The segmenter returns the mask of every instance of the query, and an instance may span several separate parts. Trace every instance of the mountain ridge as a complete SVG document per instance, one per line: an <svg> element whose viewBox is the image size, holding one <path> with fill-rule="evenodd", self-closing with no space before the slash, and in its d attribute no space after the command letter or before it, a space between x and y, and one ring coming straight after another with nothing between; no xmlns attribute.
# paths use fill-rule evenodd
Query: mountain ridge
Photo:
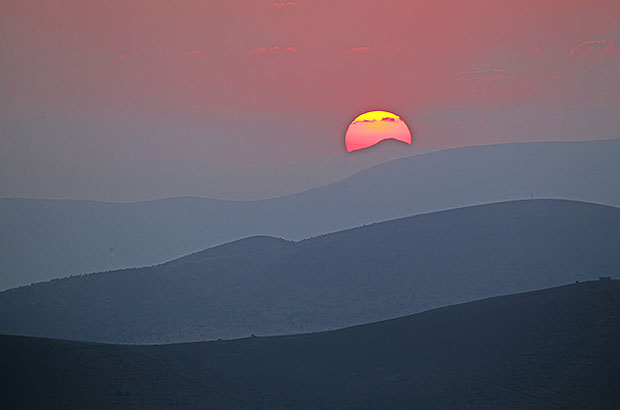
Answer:
<svg viewBox="0 0 620 410"><path fill-rule="evenodd" d="M0 405L6 408L37 409L49 406L71 410L87 407L95 409L208 409L240 410L262 408L305 410L315 408L329 410L425 408L439 410L459 408L466 410L488 410L500 408L612 410L620 398L620 360L616 353L620 343L620 280L598 280L491 298L436 309L400 318L325 332L267 337L249 337L235 340L140 346L107 344L0 335L0 348L14 353L0 357L2 385L8 388L0 398Z"/></svg>
<svg viewBox="0 0 620 410"><path fill-rule="evenodd" d="M130 343L148 343L235 338L251 334L286 334L331 329L389 318L490 296L547 287L577 280L592 279L602 275L616 276L620 270L620 208L561 200L527 200L475 206L405 218L333 233L297 242L261 237L262 248L234 251L243 241L217 248L217 257L209 250L155 266L77 276L0 292L0 332L85 340Z"/></svg>
<svg viewBox="0 0 620 410"><path fill-rule="evenodd" d="M366 172L370 172L389 164L405 163L412 160L421 157L430 157L446 153L459 152L480 149L502 147L502 148L529 145L537 145L541 146L550 145L577 145L593 143L601 143L620 144L620 138L606 138L594 140L558 141L514 142L461 146L419 153L408 156L392 159L382 162L354 172L347 176L340 178L328 183L293 192L266 198L252 199L233 199L194 195L184 195L149 199L133 201L106 201L87 199L53 198L33 197L0 197L0 200L23 201L44 201L67 202L76 202L106 204L140 204L179 200L191 200L195 199L216 202L232 202L237 203L266 202L296 195L304 194L311 191L334 185L353 177ZM570 199L568 198L546 198L549 199Z"/></svg>
<svg viewBox="0 0 620 410"><path fill-rule="evenodd" d="M0 289L75 274L157 264L216 245L255 235L267 235L297 240L366 224L435 211L485 203L536 197L561 198L620 206L620 139L591 142L506 144L445 150L392 161L368 169L336 183L283 197L251 202L227 201L197 198L179 198L131 203L114 203L31 200L0 200Z"/></svg>

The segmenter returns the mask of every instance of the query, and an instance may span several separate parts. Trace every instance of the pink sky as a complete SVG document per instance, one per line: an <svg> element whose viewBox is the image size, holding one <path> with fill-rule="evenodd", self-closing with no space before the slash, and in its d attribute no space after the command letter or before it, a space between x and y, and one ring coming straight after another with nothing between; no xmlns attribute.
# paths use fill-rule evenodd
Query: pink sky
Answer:
<svg viewBox="0 0 620 410"><path fill-rule="evenodd" d="M416 135L416 142L404 152L412 154L422 149L514 141L590 139L620 137L617 119L620 103L620 4L617 0L603 1L366 1L265 1L143 0L92 2L65 0L52 2L6 0L0 7L0 39L2 151L0 190L2 196L22 195L75 196L102 199L122 199L124 195L74 188L110 179L110 192L115 189L106 169L113 167L149 175L148 168L167 167L181 178L195 178L202 173L216 174L272 165L284 166L342 154L344 133L352 118L365 111L380 109L399 113ZM248 197L244 192L220 189L216 181L186 194ZM86 181L72 181L76 168ZM51 185L57 190L43 193L38 187Z"/></svg>

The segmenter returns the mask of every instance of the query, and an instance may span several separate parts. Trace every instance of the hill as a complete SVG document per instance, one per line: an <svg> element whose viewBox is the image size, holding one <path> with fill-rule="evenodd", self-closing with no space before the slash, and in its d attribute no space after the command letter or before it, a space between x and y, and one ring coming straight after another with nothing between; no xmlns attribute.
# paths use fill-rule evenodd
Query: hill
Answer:
<svg viewBox="0 0 620 410"><path fill-rule="evenodd" d="M533 193L538 198L561 198L620 206L620 139L589 142L538 143L507 144L454 149L400 159L370 168L340 182L292 195L261 201L225 201L200 198L178 198L132 203L107 203L83 201L21 199L0 199L0 289L76 274L90 272L156 264L216 245L253 235L267 235L296 240L370 223L418 214L478 204L527 198Z"/></svg>
<svg viewBox="0 0 620 410"><path fill-rule="evenodd" d="M254 337L230 341L154 346L117 346L0 335L0 348L12 354L0 356L3 393L0 397L0 407L26 409L60 408L67 409L213 409L370 409L397 410L406 408L482 410L526 408L532 410L565 409L614 410L620 399L620 283L616 281L596 281L533 292L499 297L434 310L402 318L329 332L277 337Z"/></svg>
<svg viewBox="0 0 620 410"><path fill-rule="evenodd" d="M604 275L618 276L620 266L620 209L578 202L554 200L528 200L469 207L400 219L321 236L299 242L289 242L265 237L248 239L205 251L158 266L71 277L0 292L0 333L119 343L158 343L297 333L332 329L391 318L439 307L498 295L543 288Z"/></svg>

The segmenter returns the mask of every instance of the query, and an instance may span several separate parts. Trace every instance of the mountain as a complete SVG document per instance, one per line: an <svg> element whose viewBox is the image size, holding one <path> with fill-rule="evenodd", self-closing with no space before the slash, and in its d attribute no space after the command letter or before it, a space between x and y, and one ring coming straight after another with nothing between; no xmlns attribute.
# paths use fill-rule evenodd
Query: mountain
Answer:
<svg viewBox="0 0 620 410"><path fill-rule="evenodd" d="M239 340L153 346L108 345L0 335L0 350L12 353L0 356L3 393L0 397L0 407L8 409L177 409L305 409L342 410L369 409L398 410L402 409L463 410L522 409L536 410L565 409L614 410L620 400L620 281L594 281L533 292L498 297L434 310L401 318L328 332L278 337L252 337Z"/></svg>
<svg viewBox="0 0 620 410"><path fill-rule="evenodd" d="M60 200L10 199L0 200L0 289L76 274L156 264L216 245L254 235L267 235L296 240L370 223L435 211L478 204L535 197L569 199L620 206L620 139L589 142L535 143L509 144L463 148L430 153L393 161L368 169L334 184L274 199L244 202L193 198L178 198L132 203L112 203Z"/></svg>
<svg viewBox="0 0 620 410"><path fill-rule="evenodd" d="M0 336L0 350L11 353L0 356L0 380L3 386L3 393L0 397L0 408L9 410L44 409L91 409L95 410L146 409L196 409L245 410L250 408L241 401L209 390L204 384L192 382L162 362L153 359L138 351L121 346L83 343L46 339Z"/></svg>
<svg viewBox="0 0 620 410"><path fill-rule="evenodd" d="M70 277L0 292L0 333L116 343L156 343L236 338L252 334L269 335L297 333L332 329L391 318L439 307L493 296L554 286L564 283L595 278L601 275L617 277L620 272L620 208L563 200L525 200L476 206L409 217L293 242L267 237L250 238L194 254L162 265Z"/></svg>

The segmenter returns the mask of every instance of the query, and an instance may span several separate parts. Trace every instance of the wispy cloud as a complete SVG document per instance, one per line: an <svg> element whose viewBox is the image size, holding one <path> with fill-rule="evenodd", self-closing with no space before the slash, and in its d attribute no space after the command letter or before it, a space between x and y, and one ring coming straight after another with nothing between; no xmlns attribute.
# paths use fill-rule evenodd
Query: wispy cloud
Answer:
<svg viewBox="0 0 620 410"><path fill-rule="evenodd" d="M541 55L543 50L542 48L536 48L528 53L529 56L536 57Z"/></svg>
<svg viewBox="0 0 620 410"><path fill-rule="evenodd" d="M203 54L203 51L199 50L195 49L197 50L190 50L184 53L184 55L189 56L199 56Z"/></svg>
<svg viewBox="0 0 620 410"><path fill-rule="evenodd" d="M590 41L585 41L570 50L570 57L592 55L597 55L620 56L620 49L616 48L612 40L588 40Z"/></svg>
<svg viewBox="0 0 620 410"><path fill-rule="evenodd" d="M357 120L353 122L353 124L368 123L375 123L379 121L382 122L393 122L391 123L401 122L402 120L398 118L389 117L385 117L379 120L373 119L371 119Z"/></svg>
<svg viewBox="0 0 620 410"><path fill-rule="evenodd" d="M128 58L128 54L124 54L124 53L115 57L113 60L117 62L123 61L127 59Z"/></svg>
<svg viewBox="0 0 620 410"><path fill-rule="evenodd" d="M478 70L463 72L458 72L456 75L457 78L468 79L516 79L521 77L521 73L516 72L509 70L493 68L487 68L489 69Z"/></svg>
<svg viewBox="0 0 620 410"><path fill-rule="evenodd" d="M364 46L360 46L362 47L357 47L344 50L343 52L345 55L364 54L368 54L373 52L375 48L371 48Z"/></svg>
<svg viewBox="0 0 620 410"><path fill-rule="evenodd" d="M276 54L283 54L296 53L296 48L292 47L283 48L278 46L275 46L270 48L266 48L262 47L246 51L246 54L251 55L255 55Z"/></svg>
<svg viewBox="0 0 620 410"><path fill-rule="evenodd" d="M292 7L296 5L296 3L292 1L278 1L280 2L275 2L273 5L274 8L281 8L288 7Z"/></svg>

